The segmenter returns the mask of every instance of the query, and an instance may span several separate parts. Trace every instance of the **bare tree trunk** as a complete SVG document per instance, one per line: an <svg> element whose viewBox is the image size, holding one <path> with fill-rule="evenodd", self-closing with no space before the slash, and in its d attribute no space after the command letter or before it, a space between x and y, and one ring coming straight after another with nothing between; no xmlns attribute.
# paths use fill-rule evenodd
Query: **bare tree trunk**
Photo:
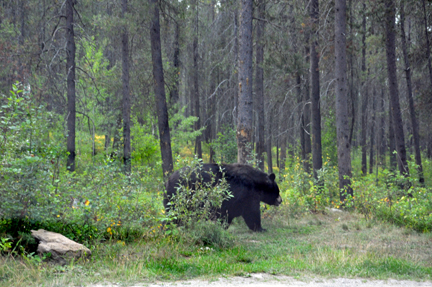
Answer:
<svg viewBox="0 0 432 287"><path fill-rule="evenodd" d="M346 77L347 73L346 60L346 0L335 0L335 64L336 86L336 115L337 135L338 157L339 180L340 196L340 201L345 202L347 194L353 196L353 191L350 185L351 183L351 151L349 139L348 106L348 101Z"/></svg>
<svg viewBox="0 0 432 287"><path fill-rule="evenodd" d="M379 119L378 124L379 122L378 128L379 130L377 135L378 137L377 143L378 147L378 152L379 164L384 168L386 165L386 157L385 159L386 149L385 128L385 113L384 109L385 103L384 93L384 89L385 88L381 87L380 97L378 101L378 111Z"/></svg>
<svg viewBox="0 0 432 287"><path fill-rule="evenodd" d="M268 168L268 174L273 173L272 154L272 129L267 129L267 133L265 145L266 145L267 162ZM273 115L274 109L271 105L270 101L268 101L267 108L268 106L267 121L267 125L271 127L273 120Z"/></svg>
<svg viewBox="0 0 432 287"><path fill-rule="evenodd" d="M366 5L363 1L363 17L362 26L363 30L362 41L362 68L361 66L362 74L362 81L361 85L362 89L362 106L361 113L362 111L361 120L362 127L361 134L361 146L362 156L361 167L362 175L366 176L367 172L367 139L366 141L367 133L367 117L368 95L368 89L367 82L367 78L363 80L366 75L366 15Z"/></svg>
<svg viewBox="0 0 432 287"><path fill-rule="evenodd" d="M389 158L390 170L392 171L396 170L397 160L397 158L394 152L396 151L395 139L394 128L393 118L393 114L390 110L389 115L389 144L390 160Z"/></svg>
<svg viewBox="0 0 432 287"><path fill-rule="evenodd" d="M199 130L201 127L200 106L199 83L199 77L198 54L198 2L199 1L195 0L193 6L194 4L194 9L196 14L195 17L193 32L194 33L193 40L193 63L194 67L193 82L194 87L193 90L193 108L194 116L198 118L195 124L195 130ZM195 152L198 158L202 159L202 154L201 135L196 137L195 144Z"/></svg>
<svg viewBox="0 0 432 287"><path fill-rule="evenodd" d="M252 136L253 109L252 86L252 8L253 0L241 0L239 39L239 101L237 127L237 129L238 162L244 164L250 159Z"/></svg>
<svg viewBox="0 0 432 287"><path fill-rule="evenodd" d="M411 69L408 54L406 41L405 28L404 26L405 24L404 1L401 1L400 16L401 34L402 44L402 48L405 65L405 71L407 87L407 93L409 105L413 135L414 142L415 156L416 163L418 167L419 182L422 184L424 183L424 178L422 164L420 146L419 129L417 119L415 113L413 94L412 90L411 75ZM430 64L430 58L429 61Z"/></svg>
<svg viewBox="0 0 432 287"><path fill-rule="evenodd" d="M264 122L264 85L263 70L262 66L264 58L264 47L263 38L265 27L265 21L258 20L256 27L256 80L255 84L256 90L256 103L255 107L258 118L257 130L258 138L256 149L258 165L259 169L264 170L264 158L263 154L265 151L265 145ZM265 18L265 0L260 0L258 6L258 18L263 19Z"/></svg>
<svg viewBox="0 0 432 287"><path fill-rule="evenodd" d="M125 174L131 174L131 150L130 127L130 111L131 107L130 100L129 75L129 47L128 32L126 24L123 26L122 43L122 70L123 102L123 135L124 149L123 156L124 170ZM122 17L123 19L128 11L128 4L127 0L122 0Z"/></svg>
<svg viewBox="0 0 432 287"><path fill-rule="evenodd" d="M170 92L170 105L173 106L178 103L179 97L179 81L180 63L179 59L180 53L180 46L179 42L180 32L180 26L178 22L174 21L175 30L174 33L173 49L174 49L172 61L173 62L174 76L174 83Z"/></svg>
<svg viewBox="0 0 432 287"><path fill-rule="evenodd" d="M287 115L289 115L289 113L288 109L285 105L281 105L279 109L279 119L280 123L279 125L280 127L278 143L277 145L280 146L280 155L277 151L277 160L280 174L285 172L285 167L287 154L288 128L288 120ZM279 147L277 150L278 151Z"/></svg>
<svg viewBox="0 0 432 287"><path fill-rule="evenodd" d="M67 125L68 129L67 144L68 157L67 164L67 169L72 172L75 171L75 134L76 112L76 103L75 80L75 56L76 50L74 36L74 5L76 4L76 0L67 0L66 5L66 32L67 44L66 48L67 60L66 66L67 80L67 98L68 104Z"/></svg>
<svg viewBox="0 0 432 287"><path fill-rule="evenodd" d="M304 88L304 107L302 115L302 123L300 136L304 139L304 150L305 156L304 160L303 165L305 172L310 173L310 163L312 150L311 143L310 129L311 117L310 89L310 71L309 68L306 72ZM307 29L305 35L305 59L306 63L310 65L310 31L311 30ZM308 0L306 1L308 4Z"/></svg>
<svg viewBox="0 0 432 287"><path fill-rule="evenodd" d="M310 63L311 83L311 100L312 106L311 110L312 120L312 146L313 170L315 179L318 179L318 172L322 167L322 157L321 134L321 125L320 102L320 88L319 67L318 44L319 7L318 0L311 0L310 16L312 24L310 57L311 61Z"/></svg>
<svg viewBox="0 0 432 287"><path fill-rule="evenodd" d="M373 172L374 158L374 154L375 134L375 107L376 99L375 94L376 96L376 91L375 86L373 90L372 107L372 115L370 129L370 140L369 159L369 174L372 174Z"/></svg>
<svg viewBox="0 0 432 287"><path fill-rule="evenodd" d="M422 2L424 17L425 36L426 42L426 56L428 65L429 75L431 87L432 87L432 67L430 53L431 55L430 43L428 35L428 29L427 16L425 0L422 0Z"/></svg>
<svg viewBox="0 0 432 287"><path fill-rule="evenodd" d="M155 92L158 118L158 124L159 132L163 174L165 179L173 170L173 161L171 148L171 144L166 97L165 95L164 78L161 51L160 30L159 13L158 0L149 0L151 7L151 15L152 15L150 31L151 45L153 69L154 87Z"/></svg>
<svg viewBox="0 0 432 287"><path fill-rule="evenodd" d="M399 99L396 64L395 41L395 4L394 0L385 0L386 10L386 43L387 65L388 76L389 84L390 100L395 139L396 148L398 155L398 164L400 173L405 175L409 174L404 138L403 124Z"/></svg>
<svg viewBox="0 0 432 287"><path fill-rule="evenodd" d="M354 86L354 71L353 56L354 52L352 48L349 54L349 58L350 78L352 79L346 79L349 84L349 97L351 100L351 121L349 137L349 142L352 146L353 132L354 134L356 115L356 94ZM349 34L349 40L352 44L354 38L353 31L353 25L354 27L353 21L352 4L352 0L349 0L349 25L350 29ZM357 145L356 141L354 144Z"/></svg>

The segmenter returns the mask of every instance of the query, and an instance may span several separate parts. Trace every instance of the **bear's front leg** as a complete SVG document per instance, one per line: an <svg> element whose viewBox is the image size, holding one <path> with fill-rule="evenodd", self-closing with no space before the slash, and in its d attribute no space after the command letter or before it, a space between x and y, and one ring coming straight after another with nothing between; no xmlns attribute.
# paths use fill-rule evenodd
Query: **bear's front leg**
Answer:
<svg viewBox="0 0 432 287"><path fill-rule="evenodd" d="M259 201L255 202L256 201L253 201L250 206L250 208L244 210L242 216L244 219L246 223L249 228L250 229L257 232L262 232L266 231L266 230L262 228L261 224L260 209L260 205Z"/></svg>

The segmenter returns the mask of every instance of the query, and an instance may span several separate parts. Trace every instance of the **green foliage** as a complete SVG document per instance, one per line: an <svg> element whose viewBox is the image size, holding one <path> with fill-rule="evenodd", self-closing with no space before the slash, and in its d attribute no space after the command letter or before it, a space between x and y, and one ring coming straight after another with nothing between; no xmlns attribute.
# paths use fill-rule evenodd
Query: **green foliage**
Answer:
<svg viewBox="0 0 432 287"><path fill-rule="evenodd" d="M413 174L408 177L403 176L398 173L391 172L385 169L379 172L378 178L385 180L377 182L375 175L369 175L352 181L352 185L355 192L353 203L358 210L368 218L375 218L391 222L401 226L405 226L421 232L430 232L432 229L432 193L430 189L419 184L417 175L415 172L416 168L413 158L409 162L409 167Z"/></svg>
<svg viewBox="0 0 432 287"><path fill-rule="evenodd" d="M0 254L4 252L8 252L11 248L12 247L12 243L11 243L9 238L2 238L4 237L0 238Z"/></svg>
<svg viewBox="0 0 432 287"><path fill-rule="evenodd" d="M237 147L236 130L229 126L223 126L221 129L225 132L219 132L216 139L211 143L211 146L215 152L216 156L216 159L223 163L233 163L237 162L237 154L238 152Z"/></svg>
<svg viewBox="0 0 432 287"><path fill-rule="evenodd" d="M205 128L204 126L198 130L194 130L194 125L198 118L193 116L185 117L184 115L186 106L184 106L176 113L169 118L169 124L171 128L170 134L172 142L171 142L173 154L177 154L181 152L179 151L184 147L190 142L193 143L197 137L201 135Z"/></svg>
<svg viewBox="0 0 432 287"><path fill-rule="evenodd" d="M211 175L212 179L210 182L203 182L203 178L201 174L202 166L202 160L196 158L188 163L189 168L182 170L181 179L182 182L190 182L192 178L196 179L194 183L182 185L178 186L176 194L172 195L168 204L170 209L165 219L167 229L166 234L174 234L180 232L180 236L201 244L223 247L230 242L229 237L223 231L221 222L212 223L218 216L223 201L232 197L228 184L223 176L216 184L215 175ZM178 229L177 223L181 225L181 229Z"/></svg>
<svg viewBox="0 0 432 287"><path fill-rule="evenodd" d="M283 200L282 205L288 206L289 215L296 217L309 212L317 213L318 212L324 212L326 207L329 207L334 199L339 197L337 186L338 186L338 180L337 169L330 165L329 158L323 163L323 168L318 171L318 178L317 182L312 176L313 175L304 172L302 164L297 157L297 162L291 165L291 167L286 172L282 174L279 186Z"/></svg>
<svg viewBox="0 0 432 287"><path fill-rule="evenodd" d="M148 165L158 161L160 153L160 148L158 140L155 135L153 135L145 125L142 125L138 122L137 117L133 117L132 120L133 124L131 127L131 141L133 149L132 152L132 159L133 163L138 163L142 165L146 164Z"/></svg>
<svg viewBox="0 0 432 287"><path fill-rule="evenodd" d="M336 166L338 162L337 157L337 145L334 143L337 143L336 124L336 118L333 111L330 110L328 115L324 123L324 127L322 131L322 152L323 158L329 158L330 163Z"/></svg>

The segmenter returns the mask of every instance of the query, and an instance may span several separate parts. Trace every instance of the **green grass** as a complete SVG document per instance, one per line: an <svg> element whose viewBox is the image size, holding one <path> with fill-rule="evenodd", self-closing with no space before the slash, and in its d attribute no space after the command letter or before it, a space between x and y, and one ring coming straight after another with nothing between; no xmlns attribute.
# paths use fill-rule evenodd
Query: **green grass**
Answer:
<svg viewBox="0 0 432 287"><path fill-rule="evenodd" d="M331 213L324 215L312 215L298 219L287 219L282 210L264 219L263 226L269 231L265 233L251 233L241 220L237 220L229 229L236 242L230 249L216 249L184 243L163 236L159 236L128 244L111 242L99 244L93 247L93 256L88 262L77 262L65 267L53 266L46 263L38 264L17 258L4 257L0 259L0 286L47 286L86 285L106 282L128 284L161 280L175 280L199 277L208 278L239 275L245 276L251 273L262 272L273 274L281 274L305 278L313 276L326 278L333 277L358 277L362 278L428 280L432 280L432 234L421 234L385 223L366 221L357 215L346 213Z"/></svg>

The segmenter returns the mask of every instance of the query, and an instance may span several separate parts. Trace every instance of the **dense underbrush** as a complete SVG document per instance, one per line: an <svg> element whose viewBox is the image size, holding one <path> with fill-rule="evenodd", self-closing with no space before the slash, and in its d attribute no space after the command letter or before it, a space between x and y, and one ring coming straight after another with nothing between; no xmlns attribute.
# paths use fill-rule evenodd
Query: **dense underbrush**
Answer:
<svg viewBox="0 0 432 287"><path fill-rule="evenodd" d="M193 232L181 232L188 227L176 228L170 223L175 215L164 213L162 202L164 184L161 174L159 153L157 141L144 140L140 143L153 146L139 149L138 160L133 160L132 174L125 176L119 158L103 150L89 159L85 147L91 146L82 144L77 155L77 171L72 173L66 171L65 165L67 154L64 150L64 137L60 118L37 104L30 94L14 86L10 96L2 98L0 161L0 250L4 253L18 250L17 245L28 252L34 249L35 243L29 235L30 230L41 228L61 233L74 240L92 245L111 239L123 242L160 236L168 236L186 239L204 245L229 246L231 241L218 224L210 225L204 219ZM402 177L379 166L374 174L360 175L355 168L352 183L354 197L343 203L339 201L337 167L327 156L317 183L309 173L304 173L301 161L297 158L288 159L285 171L280 172L277 179L283 200L283 216L291 218L313 213L326 213L328 208L338 208L342 206L360 212L367 220L376 219L386 221L422 232L432 231L432 193L429 182L432 178L431 163L429 159L424 160L425 185L418 185L415 172L416 168L411 159L411 177ZM177 151L183 150L196 134L189 130L187 136L177 131ZM190 157L178 154L175 161L175 169L188 165L196 165L200 162ZM271 217L280 210L263 207L263 217ZM224 142L235 142L234 134L230 137L224 138ZM136 128L137 137L146 130ZM202 188L203 193L213 191L209 188ZM359 166L354 155L353 167Z"/></svg>

